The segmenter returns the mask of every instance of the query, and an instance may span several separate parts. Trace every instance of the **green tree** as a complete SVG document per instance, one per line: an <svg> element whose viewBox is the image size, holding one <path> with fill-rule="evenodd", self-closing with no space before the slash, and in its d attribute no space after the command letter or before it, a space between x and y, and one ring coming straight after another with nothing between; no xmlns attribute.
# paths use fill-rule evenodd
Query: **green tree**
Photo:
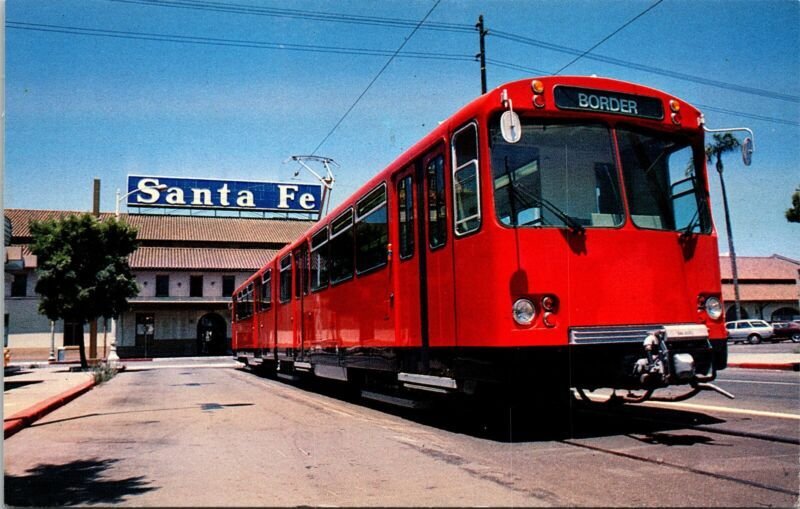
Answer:
<svg viewBox="0 0 800 509"><path fill-rule="evenodd" d="M800 187L798 187L792 196L792 205L785 213L787 221L791 222L800 223Z"/></svg>
<svg viewBox="0 0 800 509"><path fill-rule="evenodd" d="M138 289L128 263L128 256L137 248L136 229L123 222L111 218L101 221L89 213L70 215L60 219L32 222L30 226L32 237L31 251L37 256L37 281L36 290L41 296L39 311L54 321L60 319L84 324L100 317L107 319L118 315L128 308L128 299L138 294ZM86 370L87 364L84 343L80 342L81 367Z"/></svg>
<svg viewBox="0 0 800 509"><path fill-rule="evenodd" d="M708 163L711 163L714 158L716 158L716 169L720 179L729 249L733 282L734 286L735 304L736 317L731 319L739 319L741 316L741 310L737 267L728 202L725 184L723 176L724 166L722 160L722 155L733 151L740 146L740 142L731 133L720 134L716 133L712 136L714 142L706 146L705 151Z"/></svg>

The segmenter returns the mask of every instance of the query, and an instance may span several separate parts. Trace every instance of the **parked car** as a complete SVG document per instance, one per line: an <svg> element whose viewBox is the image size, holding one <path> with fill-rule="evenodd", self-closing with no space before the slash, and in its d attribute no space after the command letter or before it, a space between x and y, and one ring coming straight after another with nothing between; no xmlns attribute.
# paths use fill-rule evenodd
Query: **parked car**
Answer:
<svg viewBox="0 0 800 509"><path fill-rule="evenodd" d="M738 320L725 323L728 335L728 340L737 343L743 342L751 344L757 344L766 339L770 339L774 333L773 326L762 320Z"/></svg>
<svg viewBox="0 0 800 509"><path fill-rule="evenodd" d="M776 322L772 324L773 326L774 333L772 341L776 342L788 339L796 343L800 342L800 324L795 321L790 322Z"/></svg>

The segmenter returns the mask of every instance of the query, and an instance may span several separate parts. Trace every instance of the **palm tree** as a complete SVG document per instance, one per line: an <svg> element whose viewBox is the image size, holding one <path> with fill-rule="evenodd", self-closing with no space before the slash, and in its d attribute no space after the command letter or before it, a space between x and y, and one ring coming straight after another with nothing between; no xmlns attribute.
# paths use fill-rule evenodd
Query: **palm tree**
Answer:
<svg viewBox="0 0 800 509"><path fill-rule="evenodd" d="M731 270L733 279L735 300L736 319L741 318L741 311L736 258L726 191L723 175L724 166L722 160L722 155L735 150L740 146L740 142L730 133L723 134L713 134L713 143L707 145L705 150L708 163L711 163L713 158L716 158L716 169L719 175L722 193L726 225L731 264Z"/></svg>

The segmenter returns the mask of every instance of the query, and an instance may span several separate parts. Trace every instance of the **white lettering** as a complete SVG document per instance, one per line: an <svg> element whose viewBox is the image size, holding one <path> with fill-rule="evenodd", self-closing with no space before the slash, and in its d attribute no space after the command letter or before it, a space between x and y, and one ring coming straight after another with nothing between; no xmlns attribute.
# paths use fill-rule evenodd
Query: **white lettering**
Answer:
<svg viewBox="0 0 800 509"><path fill-rule="evenodd" d="M600 100L600 109L603 110L609 110L609 101L607 97L601 95Z"/></svg>
<svg viewBox="0 0 800 509"><path fill-rule="evenodd" d="M211 189L202 189L192 188L193 198L191 205L205 205L209 206L213 205L211 198Z"/></svg>
<svg viewBox="0 0 800 509"><path fill-rule="evenodd" d="M585 108L589 106L588 100L588 96L587 95L583 93L579 93L578 95L579 105L581 108Z"/></svg>
<svg viewBox="0 0 800 509"><path fill-rule="evenodd" d="M294 201L295 197L295 193L290 191L298 191L298 186L294 185L278 185L279 191L279 203L277 208L284 209L289 208L288 201L290 200Z"/></svg>
<svg viewBox="0 0 800 509"><path fill-rule="evenodd" d="M637 115L639 114L637 108L637 102L633 100L627 102L629 102L629 113L631 113Z"/></svg>
<svg viewBox="0 0 800 509"><path fill-rule="evenodd" d="M301 196L299 201L300 205L303 209L308 210L313 209L315 205L315 198L312 194L308 193L301 194Z"/></svg>
<svg viewBox="0 0 800 509"><path fill-rule="evenodd" d="M612 111L616 112L620 111L620 100L616 98L612 97L610 98L609 99L609 107L610 111Z"/></svg>
<svg viewBox="0 0 800 509"><path fill-rule="evenodd" d="M252 192L247 190L243 190L238 192L237 197L237 202L236 202L239 207L255 207L254 196Z"/></svg>
<svg viewBox="0 0 800 509"><path fill-rule="evenodd" d="M218 191L220 198L220 205L224 206L228 206L229 205L228 196L230 192L230 191L226 182Z"/></svg>
<svg viewBox="0 0 800 509"><path fill-rule="evenodd" d="M599 99L598 97L594 95L590 95L589 98L589 104L592 109L599 109Z"/></svg>
<svg viewBox="0 0 800 509"><path fill-rule="evenodd" d="M172 187L167 190L166 202L170 204L179 205L185 205L184 196L183 190L176 187Z"/></svg>
<svg viewBox="0 0 800 509"><path fill-rule="evenodd" d="M144 178L139 181L137 188L139 192L136 196L137 203L144 203L149 204L156 203L160 196L160 191L154 188L159 185L159 181L156 179ZM144 194L148 196L147 198L141 196Z"/></svg>

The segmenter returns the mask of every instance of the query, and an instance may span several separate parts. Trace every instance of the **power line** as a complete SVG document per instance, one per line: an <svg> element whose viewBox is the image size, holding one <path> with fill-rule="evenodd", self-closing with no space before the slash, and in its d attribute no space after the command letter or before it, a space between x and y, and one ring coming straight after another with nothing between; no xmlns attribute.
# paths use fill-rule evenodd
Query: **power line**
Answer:
<svg viewBox="0 0 800 509"><path fill-rule="evenodd" d="M694 103L694 105L701 109L711 111L757 120L793 126L800 126L800 122L782 119L747 113L731 110Z"/></svg>
<svg viewBox="0 0 800 509"><path fill-rule="evenodd" d="M406 52L398 53L391 50L313 45L304 45L288 43L242 40L204 37L98 29L45 24L38 24L14 21L7 21L6 27L21 30L99 37L193 44L210 45L214 46L310 52L370 56L386 56L407 58L473 62L474 55L418 52Z"/></svg>
<svg viewBox="0 0 800 509"><path fill-rule="evenodd" d="M308 20L401 28L412 28L417 26L418 21L409 19L354 15L316 11L263 7L232 3L223 3L210 1L188 0L108 0L113 2L142 5L154 7L165 7L205 11L218 12ZM428 30L470 33L475 30L472 25L465 24L434 22L427 22L418 28Z"/></svg>
<svg viewBox="0 0 800 509"><path fill-rule="evenodd" d="M657 0L656 2L633 18L602 39L590 48L586 50L553 74L557 75L559 74L564 70L585 56L615 35L634 22L661 3L664 0Z"/></svg>
<svg viewBox="0 0 800 509"><path fill-rule="evenodd" d="M442 0L437 0L434 4L422 19L388 60L380 70L345 113L312 152L313 156L338 128L349 114L372 86L387 68L404 47L419 29L420 27L435 9Z"/></svg>
<svg viewBox="0 0 800 509"><path fill-rule="evenodd" d="M108 0L114 2L159 7L165 7L217 12L298 19L400 28L415 27L418 22L409 19L353 15L326 12L252 6L244 4L218 2L198 0ZM584 58L660 75L676 79L768 98L800 103L800 96L793 95L705 78L622 60L589 53L655 7L664 0L659 0L638 15L604 38L588 50L580 50L501 31L487 31L489 35L577 56L573 60L554 73L547 72L543 74L559 74L578 60ZM469 24L426 22L418 29L467 33L474 33L474 27Z"/></svg>
<svg viewBox="0 0 800 509"><path fill-rule="evenodd" d="M590 53L582 57L588 59L676 79L753 95L790 102L800 103L800 96L781 93L763 89L747 86L742 83L730 83L655 67L619 59L612 57ZM489 30L488 35L524 44L567 54L582 55L583 51L577 49L511 33L495 30Z"/></svg>

